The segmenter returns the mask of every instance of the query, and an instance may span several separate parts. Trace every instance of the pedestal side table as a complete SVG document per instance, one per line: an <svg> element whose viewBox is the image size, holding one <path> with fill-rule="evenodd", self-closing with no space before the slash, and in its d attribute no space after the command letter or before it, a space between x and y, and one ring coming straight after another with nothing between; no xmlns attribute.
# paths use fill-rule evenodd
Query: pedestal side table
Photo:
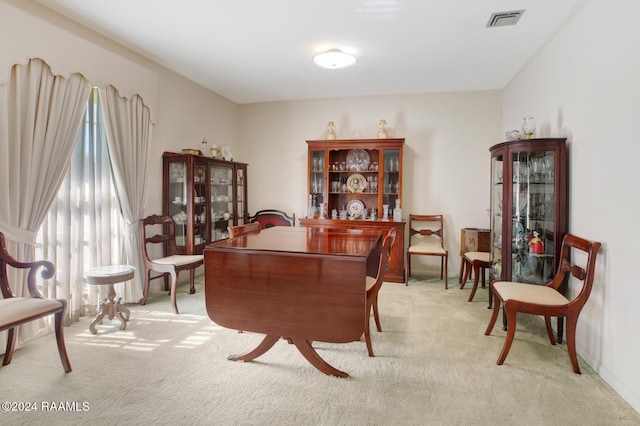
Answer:
<svg viewBox="0 0 640 426"><path fill-rule="evenodd" d="M102 321L106 315L110 321L116 316L121 322L120 329L125 330L126 324L130 317L130 311L122 305L122 298L115 299L116 294L114 284L127 281L134 277L135 267L128 265L110 265L106 266L102 266L89 269L84 273L84 279L87 284L96 285L109 285L109 290L107 298L100 302L98 314L91 324L89 328L92 334L97 334L96 324Z"/></svg>

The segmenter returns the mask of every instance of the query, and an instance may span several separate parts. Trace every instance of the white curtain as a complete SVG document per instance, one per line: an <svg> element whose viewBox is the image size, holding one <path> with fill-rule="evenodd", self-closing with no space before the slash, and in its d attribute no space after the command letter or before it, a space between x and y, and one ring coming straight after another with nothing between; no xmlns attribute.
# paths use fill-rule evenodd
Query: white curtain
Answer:
<svg viewBox="0 0 640 426"><path fill-rule="evenodd" d="M95 314L98 301L106 297L108 290L106 286L88 286L83 281L83 274L86 269L97 266L121 263L121 243L123 239L123 219L118 202L111 170L102 113L99 100L99 88L92 88L83 122L67 175L57 195L57 200L52 207L38 235L37 246L37 257L52 260L56 266L56 281L69 288L71 297L65 322L77 321L80 316Z"/></svg>
<svg viewBox="0 0 640 426"><path fill-rule="evenodd" d="M122 262L136 267L137 271L134 278L130 283L118 284L116 290L127 302L139 301L142 297L142 280L144 273L140 247L139 221L142 217L145 200L152 125L149 108L145 106L141 97L136 95L129 99L121 97L116 88L110 85L105 88L101 98L110 157L119 201L125 223Z"/></svg>
<svg viewBox="0 0 640 426"><path fill-rule="evenodd" d="M90 87L86 79L81 74L74 74L67 78L53 75L50 68L42 59L34 58L25 65L12 66L8 83L0 85L0 190L5 198L0 205L0 229L10 241L7 248L14 256L23 261L33 260L36 233L55 199L68 167L90 91ZM70 299L67 287L53 284L42 289L45 296ZM27 295L26 283L18 273L9 279L17 296ZM36 330L29 327L22 327L22 339L35 334Z"/></svg>

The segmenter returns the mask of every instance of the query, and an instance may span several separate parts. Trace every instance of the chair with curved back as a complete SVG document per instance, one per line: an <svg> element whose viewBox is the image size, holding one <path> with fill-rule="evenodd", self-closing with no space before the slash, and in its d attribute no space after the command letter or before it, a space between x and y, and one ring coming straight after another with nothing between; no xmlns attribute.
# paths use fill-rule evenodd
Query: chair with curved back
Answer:
<svg viewBox="0 0 640 426"><path fill-rule="evenodd" d="M378 311L378 293L383 283L384 277L388 269L391 252L396 236L396 232L395 228L391 228L384 239L382 246L378 264L376 277L366 276L366 305L365 328L364 334L369 356L374 357L372 346L370 332L370 321L371 311L373 311L374 319L378 333L382 331Z"/></svg>
<svg viewBox="0 0 640 426"><path fill-rule="evenodd" d="M7 365L11 362L16 343L18 326L51 315L55 315L55 332L59 355L66 374L72 370L65 346L63 331L63 322L67 301L63 299L56 299L44 298L36 287L36 274L39 269L43 268L40 276L44 279L49 279L53 277L55 272L55 265L49 261L44 260L29 262L20 262L9 254L6 247L4 234L0 233L0 288L3 297L0 301L0 331L7 331L7 342L2 365ZM27 285L29 296L16 298L9 284L7 274L7 266L19 269L28 270Z"/></svg>
<svg viewBox="0 0 640 426"><path fill-rule="evenodd" d="M248 222L251 223L256 222L260 223L262 229L266 229L275 226L295 226L295 213L290 216L285 212L280 210L270 209L259 210L255 215L248 217Z"/></svg>
<svg viewBox="0 0 640 426"><path fill-rule="evenodd" d="M406 252L407 272L407 276L405 284L408 284L408 280L411 273L411 255L433 256L440 257L441 261L440 279L444 278L446 290L448 287L448 252L445 247L444 230L444 222L443 215L424 215L410 214L409 219L409 245Z"/></svg>
<svg viewBox="0 0 640 426"><path fill-rule="evenodd" d="M175 241L175 223L170 216L152 215L140 220L140 225L143 261L145 270L143 297L139 304L145 305L148 297L151 270L162 274L152 279L163 277L165 281L165 291L169 287L174 313L179 314L177 305L176 290L179 271L188 270L190 274L190 294L195 293L195 269L204 264L204 255L185 255L177 254L177 249ZM161 247L163 257L152 258L149 247ZM167 282L170 277L170 286Z"/></svg>
<svg viewBox="0 0 640 426"><path fill-rule="evenodd" d="M596 255L601 244L597 242L591 242L570 234L564 237L560 254L560 260L557 272L552 281L546 285L527 284L516 282L496 281L491 284L495 302L489 323L485 331L485 335L490 335L496 321L502 302L507 319L507 332L502 351L497 361L497 365L502 365L508 354L516 331L516 319L518 313L524 313L544 316L547 333L552 345L556 344L551 325L551 317L566 318L566 340L568 353L574 372L580 374L575 345L576 330L578 318L582 309L589 297L593 284ZM575 279L582 282L582 286L578 294L571 300L567 299L559 290L569 275ZM586 253L585 268L570 261L570 249Z"/></svg>

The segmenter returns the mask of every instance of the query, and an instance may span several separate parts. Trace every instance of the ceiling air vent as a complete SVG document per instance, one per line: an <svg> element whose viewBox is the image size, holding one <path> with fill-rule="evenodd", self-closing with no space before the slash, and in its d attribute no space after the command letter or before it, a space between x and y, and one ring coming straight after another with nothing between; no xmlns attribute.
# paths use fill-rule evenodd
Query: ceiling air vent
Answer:
<svg viewBox="0 0 640 426"><path fill-rule="evenodd" d="M514 25L516 24L524 12L524 10L517 10L513 11L494 13L491 15L486 27L496 27Z"/></svg>

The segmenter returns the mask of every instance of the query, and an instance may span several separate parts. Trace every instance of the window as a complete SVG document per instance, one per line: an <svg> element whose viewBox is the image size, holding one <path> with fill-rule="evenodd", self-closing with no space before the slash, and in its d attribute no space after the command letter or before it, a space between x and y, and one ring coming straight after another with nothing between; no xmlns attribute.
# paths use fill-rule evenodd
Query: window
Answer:
<svg viewBox="0 0 640 426"><path fill-rule="evenodd" d="M51 260L56 266L56 280L50 280L50 285L58 286L58 297L66 297L70 302L67 317L76 321L79 316L94 313L101 291L107 291L99 286L84 286L82 272L90 267L118 263L122 249L123 239L123 220L113 181L100 105L98 88L92 88L84 120L67 174L58 194L57 201L52 207L38 234L37 245L37 256ZM48 293L47 289L43 289L44 294Z"/></svg>

